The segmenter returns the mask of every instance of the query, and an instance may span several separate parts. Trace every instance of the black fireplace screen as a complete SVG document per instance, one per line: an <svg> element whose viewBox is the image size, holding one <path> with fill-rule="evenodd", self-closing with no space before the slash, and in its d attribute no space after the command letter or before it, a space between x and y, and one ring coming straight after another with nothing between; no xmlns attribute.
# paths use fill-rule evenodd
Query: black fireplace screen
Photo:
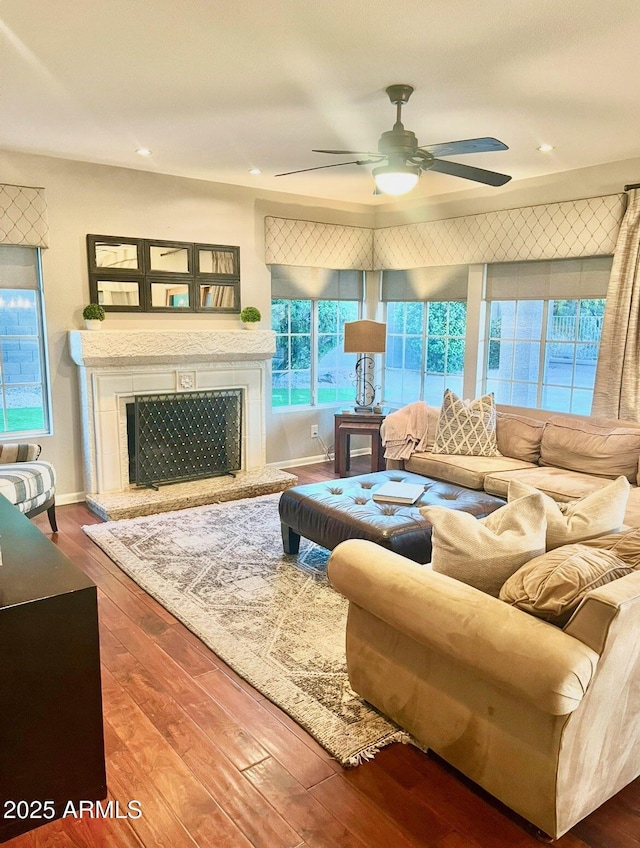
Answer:
<svg viewBox="0 0 640 848"><path fill-rule="evenodd" d="M219 390L135 396L133 404L127 404L127 421L129 452L129 480L137 484L154 486L160 483L184 481L233 473L241 468L242 396L242 389Z"/></svg>

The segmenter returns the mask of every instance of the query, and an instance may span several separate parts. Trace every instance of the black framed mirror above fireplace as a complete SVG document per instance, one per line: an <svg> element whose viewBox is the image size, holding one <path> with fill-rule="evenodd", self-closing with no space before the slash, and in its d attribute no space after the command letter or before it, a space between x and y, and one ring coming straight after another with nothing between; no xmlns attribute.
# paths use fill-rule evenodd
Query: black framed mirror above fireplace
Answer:
<svg viewBox="0 0 640 848"><path fill-rule="evenodd" d="M136 395L131 403L126 403L130 483L156 488L161 484L193 480L229 474L233 475L242 467L242 431L244 390L237 388L161 394Z"/></svg>
<svg viewBox="0 0 640 848"><path fill-rule="evenodd" d="M206 244L87 234L87 242L90 300L103 306L106 311L121 312L215 312L240 313L240 250L238 246Z"/></svg>

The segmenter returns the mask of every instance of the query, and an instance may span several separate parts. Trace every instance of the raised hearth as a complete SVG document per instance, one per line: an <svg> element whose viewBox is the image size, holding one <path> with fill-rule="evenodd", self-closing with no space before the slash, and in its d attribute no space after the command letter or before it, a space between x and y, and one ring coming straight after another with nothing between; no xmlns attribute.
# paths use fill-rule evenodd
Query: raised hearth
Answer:
<svg viewBox="0 0 640 848"><path fill-rule="evenodd" d="M295 476L266 468L265 402L266 364L275 353L275 335L272 331L220 330L207 331L143 330L110 330L70 331L69 342L72 359L78 365L82 417L84 485L88 504L103 517L109 512L100 499L113 500L115 495L120 508L128 498L132 509L127 515L146 514L134 511L141 503L154 501L153 492L138 490L130 484L126 408L137 394L163 394L235 388L241 390L243 398L243 422L241 438L241 471L237 481L228 480L232 490L235 482L239 494L221 496L228 486L205 486L206 481L189 484L171 484L167 489L176 489L177 485L193 487L178 504L173 496L157 498L156 512L195 505L194 498L202 503L248 496L240 477L257 473L263 480L255 494L265 494L266 477L278 477L270 491L280 491L295 482ZM211 500L200 500L209 495Z"/></svg>

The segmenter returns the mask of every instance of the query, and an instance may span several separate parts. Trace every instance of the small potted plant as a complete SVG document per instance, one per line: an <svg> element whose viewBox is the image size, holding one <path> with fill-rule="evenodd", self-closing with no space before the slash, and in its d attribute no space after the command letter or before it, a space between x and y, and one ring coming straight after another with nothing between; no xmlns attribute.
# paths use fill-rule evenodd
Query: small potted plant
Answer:
<svg viewBox="0 0 640 848"><path fill-rule="evenodd" d="M83 317L85 321L85 327L89 330L96 330L100 329L102 321L104 321L106 314L104 308L100 305L96 303L89 303L83 310Z"/></svg>
<svg viewBox="0 0 640 848"><path fill-rule="evenodd" d="M240 312L240 318L246 329L256 329L258 323L261 319L261 312L255 307L251 306L247 306Z"/></svg>

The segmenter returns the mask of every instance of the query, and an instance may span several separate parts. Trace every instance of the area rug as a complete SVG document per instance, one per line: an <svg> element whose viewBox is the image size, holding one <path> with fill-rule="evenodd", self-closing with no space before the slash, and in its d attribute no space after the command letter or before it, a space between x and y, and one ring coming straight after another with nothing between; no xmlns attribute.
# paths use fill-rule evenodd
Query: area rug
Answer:
<svg viewBox="0 0 640 848"><path fill-rule="evenodd" d="M297 556L283 555L278 508L279 494L130 519L83 526L83 530L118 566L181 621L232 668L269 699L282 708L343 765L354 766L373 757L379 749L392 742L409 740L401 730L360 698L350 688L346 671L345 640L347 601L330 586L325 573L329 551L303 539Z"/></svg>

